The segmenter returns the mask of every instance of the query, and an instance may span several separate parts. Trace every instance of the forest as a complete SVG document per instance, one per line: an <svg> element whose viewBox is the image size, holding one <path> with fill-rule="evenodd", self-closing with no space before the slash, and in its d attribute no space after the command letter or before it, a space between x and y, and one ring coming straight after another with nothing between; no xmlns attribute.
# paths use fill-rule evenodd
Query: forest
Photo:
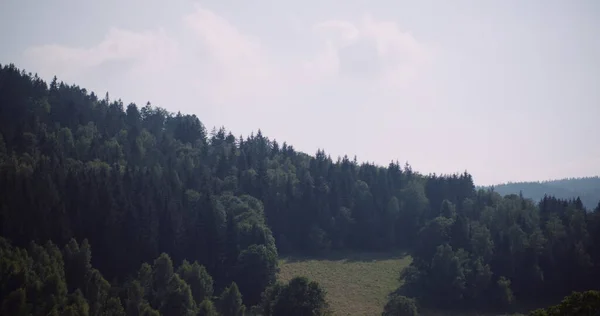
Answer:
<svg viewBox="0 0 600 316"><path fill-rule="evenodd" d="M331 315L325 292L318 283L300 276L286 283L276 282L278 257L283 254L317 254L340 250L355 251L407 250L413 263L402 272L403 285L391 294L383 315L416 315L420 306L449 310L479 309L508 312L525 304L552 305L573 292L600 289L600 201L594 209L584 206L580 198L563 199L547 195L536 201L515 193L504 196L490 189L476 188L469 172L445 175L421 174L395 161L383 167L345 156L333 159L322 149L312 156L295 150L292 145L266 137L260 131L242 138L222 128L208 131L197 116L170 112L159 106L127 104L54 79L50 83L11 64L0 68L0 315Z"/></svg>
<svg viewBox="0 0 600 316"><path fill-rule="evenodd" d="M532 199L538 201L546 195L552 196L563 199L567 199L579 197L584 205L590 210L594 209L600 199L600 177L597 176L593 177L575 178L536 182L518 182L501 184L493 186L493 190L503 195L510 194L517 194L521 191L524 196Z"/></svg>

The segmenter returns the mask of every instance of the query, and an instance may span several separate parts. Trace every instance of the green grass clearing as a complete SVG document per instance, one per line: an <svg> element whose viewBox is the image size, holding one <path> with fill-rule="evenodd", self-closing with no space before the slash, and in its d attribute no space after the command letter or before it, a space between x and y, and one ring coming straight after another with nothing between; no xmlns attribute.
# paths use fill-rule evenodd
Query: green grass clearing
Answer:
<svg viewBox="0 0 600 316"><path fill-rule="evenodd" d="M410 264L411 258L401 253L336 253L321 257L290 257L282 258L280 262L280 272L278 276L279 280L285 282L296 276L304 276L321 284L327 292L327 297L335 315L366 315L370 316L380 315L387 300L388 294L393 291L400 285L399 278L401 270Z"/></svg>

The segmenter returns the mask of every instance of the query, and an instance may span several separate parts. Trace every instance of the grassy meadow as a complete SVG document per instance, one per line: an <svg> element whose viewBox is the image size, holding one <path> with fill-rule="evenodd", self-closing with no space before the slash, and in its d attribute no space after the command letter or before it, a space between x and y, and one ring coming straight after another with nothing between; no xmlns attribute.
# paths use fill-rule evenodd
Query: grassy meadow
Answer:
<svg viewBox="0 0 600 316"><path fill-rule="evenodd" d="M388 294L397 289L400 284L399 276L402 269L410 264L412 258L400 252L392 253L358 253L340 252L321 257L284 257L280 259L280 271L278 275L278 279L285 282L296 276L304 276L316 281L325 288L330 306L336 316L372 316L381 315L383 308L387 301ZM507 315L509 314L452 312L435 310L421 310L420 315L425 316L476 316ZM512 314L512 316L523 315L521 314Z"/></svg>
<svg viewBox="0 0 600 316"><path fill-rule="evenodd" d="M321 257L290 257L282 258L280 262L280 272L277 278L282 281L287 281L296 276L305 276L320 283L327 292L327 297L335 315L345 316L350 315L380 315L387 300L387 296L400 285L399 278L401 270L411 263L410 257L398 252L399 253L336 253Z"/></svg>

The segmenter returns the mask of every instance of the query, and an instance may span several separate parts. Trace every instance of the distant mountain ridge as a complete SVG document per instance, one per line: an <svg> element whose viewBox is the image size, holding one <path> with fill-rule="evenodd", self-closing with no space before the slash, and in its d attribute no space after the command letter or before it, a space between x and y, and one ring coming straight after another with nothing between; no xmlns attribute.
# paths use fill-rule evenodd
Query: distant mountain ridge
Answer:
<svg viewBox="0 0 600 316"><path fill-rule="evenodd" d="M579 197L584 205L589 210L593 210L599 205L600 199L600 176L592 176L594 177L571 178L533 182L512 182L491 186L486 186L486 188L492 188L501 195L514 194L522 192L523 196L533 199L535 201L539 201L546 195L552 195L558 198L565 199L575 198Z"/></svg>

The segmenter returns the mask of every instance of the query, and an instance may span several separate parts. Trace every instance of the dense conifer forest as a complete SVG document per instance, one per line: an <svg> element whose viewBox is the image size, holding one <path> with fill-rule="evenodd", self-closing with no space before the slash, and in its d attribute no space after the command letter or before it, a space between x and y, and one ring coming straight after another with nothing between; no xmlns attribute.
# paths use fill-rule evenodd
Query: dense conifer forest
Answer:
<svg viewBox="0 0 600 316"><path fill-rule="evenodd" d="M476 189L470 174L424 175L394 161L381 167L346 157L333 158L321 149L313 156L295 150L292 145L269 138L259 132L242 138L222 128L208 131L197 116L169 112L159 106L128 104L56 80L49 83L12 65L0 66L0 315L329 315L326 293L317 283L300 276L284 284L275 281L280 254L316 254L334 251L375 251L406 250L414 261L402 272L403 285L391 294L383 315L416 315L420 306L451 310L471 309L509 311L522 304L554 304L573 292L600 288L600 206L587 209L579 198L561 199L551 196L535 201L516 194L503 196L488 189Z"/></svg>

